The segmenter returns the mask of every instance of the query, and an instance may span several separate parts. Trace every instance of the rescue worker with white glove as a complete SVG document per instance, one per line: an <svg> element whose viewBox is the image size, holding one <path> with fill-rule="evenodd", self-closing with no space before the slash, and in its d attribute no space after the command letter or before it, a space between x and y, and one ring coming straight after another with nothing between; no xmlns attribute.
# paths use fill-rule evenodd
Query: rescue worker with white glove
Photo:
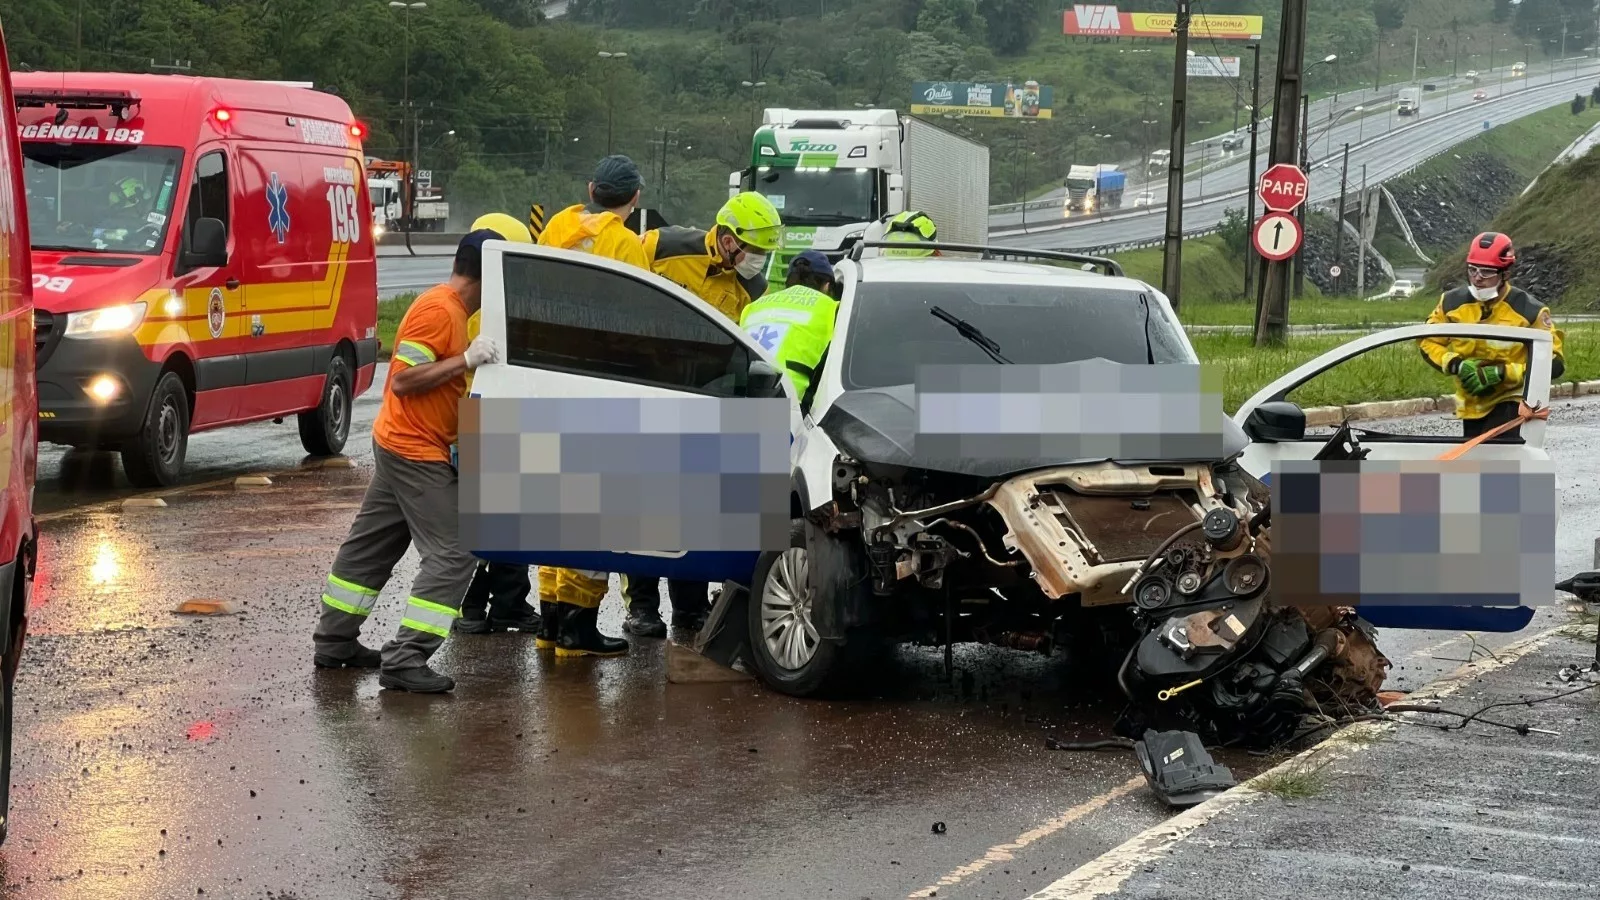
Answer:
<svg viewBox="0 0 1600 900"><path fill-rule="evenodd" d="M500 349L486 336L468 340L468 317L481 306L482 243L502 238L496 231L480 230L468 234L458 244L449 281L421 294L401 320L379 412L372 426L375 469L359 511L326 579L314 641L314 663L320 668L380 668L381 687L423 693L449 692L455 681L431 669L427 662L449 635L477 562L460 544L458 528L458 473L450 458L459 425L459 401L465 394L469 372L500 359ZM406 610L395 637L379 651L360 644L359 633L393 571L412 543L416 543L422 562L410 589Z"/></svg>

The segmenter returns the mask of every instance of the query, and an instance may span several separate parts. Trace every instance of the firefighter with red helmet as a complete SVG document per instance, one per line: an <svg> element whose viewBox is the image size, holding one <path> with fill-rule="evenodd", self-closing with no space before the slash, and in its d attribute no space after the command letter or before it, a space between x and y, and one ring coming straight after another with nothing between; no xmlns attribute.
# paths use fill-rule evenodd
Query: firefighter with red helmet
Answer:
<svg viewBox="0 0 1600 900"><path fill-rule="evenodd" d="M1423 354L1434 367L1456 379L1456 413L1463 423L1463 434L1467 439L1516 419L1523 392L1529 353L1525 343L1461 338L1426 338L1419 342ZM1550 311L1540 301L1510 283L1510 271L1517 259L1512 240L1505 234L1490 232L1476 236L1466 256L1468 284L1445 292L1427 320L1428 324L1449 323L1498 325L1547 329L1552 334L1552 379L1559 378L1564 370L1561 330L1555 328ZM1505 437L1515 439L1515 429Z"/></svg>

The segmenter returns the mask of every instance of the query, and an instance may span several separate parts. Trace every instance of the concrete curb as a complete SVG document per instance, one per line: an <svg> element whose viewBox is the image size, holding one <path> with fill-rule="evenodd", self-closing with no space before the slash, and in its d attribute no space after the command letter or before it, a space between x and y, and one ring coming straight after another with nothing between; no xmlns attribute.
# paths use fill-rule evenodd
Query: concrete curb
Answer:
<svg viewBox="0 0 1600 900"><path fill-rule="evenodd" d="M1371 742L1340 739L1366 732L1383 731L1397 727L1390 723L1358 722L1337 730L1321 742L1221 794L1143 832L1081 866L1026 900L1090 900L1116 893L1132 874L1168 854L1172 847L1221 814L1246 806L1266 795L1255 787L1272 777L1321 765L1364 752ZM1441 699L1461 689L1480 676L1510 665L1550 641L1557 635L1574 631L1570 622L1535 634L1498 651L1494 657L1467 664L1454 672L1408 695L1408 699Z"/></svg>
<svg viewBox="0 0 1600 900"><path fill-rule="evenodd" d="M1307 427L1334 427L1345 421L1358 421L1404 417L1436 412L1447 414L1455 412L1455 401L1452 395L1430 398L1420 398L1307 408ZM1551 393L1552 400L1600 394L1600 381L1568 382L1552 385Z"/></svg>

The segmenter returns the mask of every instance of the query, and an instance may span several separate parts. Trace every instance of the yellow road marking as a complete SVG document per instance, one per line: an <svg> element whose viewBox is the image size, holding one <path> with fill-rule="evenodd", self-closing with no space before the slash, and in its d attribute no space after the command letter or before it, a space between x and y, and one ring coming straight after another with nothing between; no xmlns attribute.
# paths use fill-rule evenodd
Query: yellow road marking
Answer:
<svg viewBox="0 0 1600 900"><path fill-rule="evenodd" d="M938 880L935 884L912 893L907 896L911 899L933 897L942 888L957 884L998 862L1007 862L1014 859L1014 853L1063 829L1074 822L1104 807L1114 800L1126 795L1145 784L1144 776L1140 775L1073 807L1020 835L1013 841L991 847L984 856L956 869Z"/></svg>

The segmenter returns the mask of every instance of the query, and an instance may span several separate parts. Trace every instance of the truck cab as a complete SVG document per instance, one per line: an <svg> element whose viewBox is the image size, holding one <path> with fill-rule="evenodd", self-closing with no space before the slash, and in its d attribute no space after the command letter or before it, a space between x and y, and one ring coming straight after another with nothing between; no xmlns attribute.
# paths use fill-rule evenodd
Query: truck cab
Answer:
<svg viewBox="0 0 1600 900"><path fill-rule="evenodd" d="M301 444L312 456L337 454L348 437L353 399L369 387L376 371L376 266L361 146L365 130L338 96L304 88L230 79L92 72L66 73L26 72L14 78L37 303L33 311L41 441L121 453L124 471L136 487L166 487L181 481L189 434L235 424L296 416Z"/></svg>
<svg viewBox="0 0 1600 900"><path fill-rule="evenodd" d="M1420 111L1420 93L1414 89L1400 91L1397 104L1397 113L1402 116L1417 115Z"/></svg>
<svg viewBox="0 0 1600 900"><path fill-rule="evenodd" d="M816 249L837 258L866 233L868 225L912 208L926 212L939 226L941 240L980 243L987 237L988 195L988 148L913 117L903 117L891 109L848 110L801 110L774 108L765 110L762 124L754 134L750 167L729 177L729 195L750 189L766 196L780 212L784 223L779 250L769 258L768 280L781 283L789 261L805 249Z"/></svg>

